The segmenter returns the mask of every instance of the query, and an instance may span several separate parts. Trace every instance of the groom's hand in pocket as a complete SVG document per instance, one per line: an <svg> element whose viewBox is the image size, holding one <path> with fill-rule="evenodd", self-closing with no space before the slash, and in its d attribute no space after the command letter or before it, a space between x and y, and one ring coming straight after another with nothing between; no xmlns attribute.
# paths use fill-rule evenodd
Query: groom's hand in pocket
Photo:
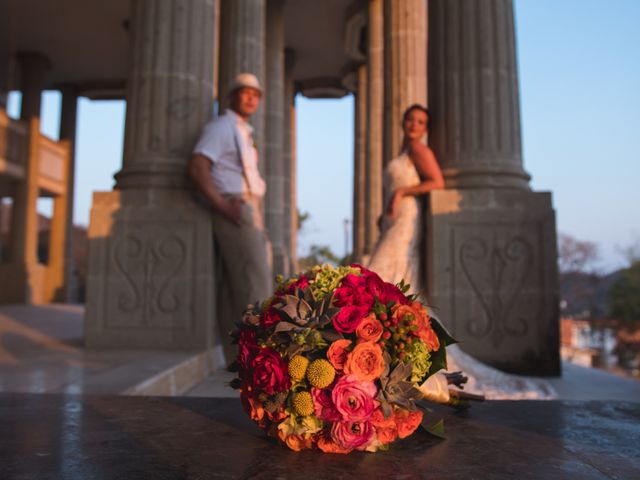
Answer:
<svg viewBox="0 0 640 480"><path fill-rule="evenodd" d="M222 214L237 226L242 226L242 213L243 201L239 199L230 199L226 204L223 210Z"/></svg>

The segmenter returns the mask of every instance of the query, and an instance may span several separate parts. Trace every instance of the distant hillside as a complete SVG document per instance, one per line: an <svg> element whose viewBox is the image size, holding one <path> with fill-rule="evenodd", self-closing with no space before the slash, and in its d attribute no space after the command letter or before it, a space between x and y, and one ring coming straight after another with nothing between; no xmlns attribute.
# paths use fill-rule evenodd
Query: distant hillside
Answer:
<svg viewBox="0 0 640 480"><path fill-rule="evenodd" d="M612 285L620 275L620 270L606 275L599 276L599 275L576 272L560 274L560 285L561 311L563 316L569 316L577 318L594 319L599 319L608 317L608 302L607 298L608 292Z"/></svg>

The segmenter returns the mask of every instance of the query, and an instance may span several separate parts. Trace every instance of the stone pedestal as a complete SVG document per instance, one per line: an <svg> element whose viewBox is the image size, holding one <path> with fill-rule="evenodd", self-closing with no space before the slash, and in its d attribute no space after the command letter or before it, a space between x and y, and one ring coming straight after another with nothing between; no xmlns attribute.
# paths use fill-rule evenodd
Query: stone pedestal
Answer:
<svg viewBox="0 0 640 480"><path fill-rule="evenodd" d="M558 316L558 291L555 219L550 192L537 193L513 190L468 189L435 191L430 195L426 234L428 249L427 279L429 287L429 303L466 352L488 364L508 372L530 375L557 375L560 370Z"/></svg>
<svg viewBox="0 0 640 480"><path fill-rule="evenodd" d="M209 212L192 200L192 190L186 179L185 169L192 148L204 124L210 119L213 99L213 41L214 3L209 0L194 0L187 2L156 0L137 0L132 3L132 62L128 82L124 161L123 168L117 175L116 191L95 194L89 234L90 253L85 335L89 347L199 349L211 346L214 335L214 285L213 244Z"/></svg>
<svg viewBox="0 0 640 480"><path fill-rule="evenodd" d="M214 289L211 223L208 212L194 204L188 192L176 189L160 192L127 190L94 193L89 233L90 249L85 335L87 347L132 348L205 349L218 339L214 337Z"/></svg>

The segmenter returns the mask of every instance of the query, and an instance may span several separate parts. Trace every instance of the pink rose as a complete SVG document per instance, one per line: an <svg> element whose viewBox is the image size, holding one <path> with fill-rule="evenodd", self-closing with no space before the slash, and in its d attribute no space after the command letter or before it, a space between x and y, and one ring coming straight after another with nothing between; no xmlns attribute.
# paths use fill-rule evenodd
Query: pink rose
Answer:
<svg viewBox="0 0 640 480"><path fill-rule="evenodd" d="M345 306L333 317L332 322L334 327L338 332L345 333L353 333L356 329L361 321L369 312L369 308L361 306Z"/></svg>
<svg viewBox="0 0 640 480"><path fill-rule="evenodd" d="M331 396L335 407L342 417L343 421L356 422L368 419L379 405L379 402L374 399L377 389L374 383L370 381L359 381L355 375L347 375L338 380L333 389Z"/></svg>
<svg viewBox="0 0 640 480"><path fill-rule="evenodd" d="M368 421L352 422L345 422L337 422L332 425L331 432L331 436L334 442L344 449L350 449L365 450L374 437L375 431L373 427Z"/></svg>
<svg viewBox="0 0 640 480"><path fill-rule="evenodd" d="M368 291L366 287L366 282L365 278L354 274L347 274L341 281L340 287L338 287L334 293L334 302L336 306L353 306L353 305L370 307L374 304L374 299Z"/></svg>
<svg viewBox="0 0 640 480"><path fill-rule="evenodd" d="M314 411L316 416L323 421L335 422L341 420L341 416L335 407L331 395L331 391L328 389L324 389L312 388L311 392L314 405Z"/></svg>
<svg viewBox="0 0 640 480"><path fill-rule="evenodd" d="M287 364L278 352L270 348L262 347L255 356L252 363L253 371L253 384L256 388L265 392L270 395L277 393L290 388L291 384Z"/></svg>

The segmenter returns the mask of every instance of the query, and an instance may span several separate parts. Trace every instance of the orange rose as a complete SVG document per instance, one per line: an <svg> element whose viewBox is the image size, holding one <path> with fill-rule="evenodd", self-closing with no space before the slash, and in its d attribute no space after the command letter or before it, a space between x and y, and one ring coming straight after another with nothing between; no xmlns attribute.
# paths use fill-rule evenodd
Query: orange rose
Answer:
<svg viewBox="0 0 640 480"><path fill-rule="evenodd" d="M250 417L254 421L263 429L265 425L265 410L262 405L255 397L250 386L246 385L240 389L240 395L243 407L245 411Z"/></svg>
<svg viewBox="0 0 640 480"><path fill-rule="evenodd" d="M347 348L351 345L352 341L347 339L340 339L333 342L330 346L327 352L327 358L337 371L342 371L345 363L347 359L348 353Z"/></svg>
<svg viewBox="0 0 640 480"><path fill-rule="evenodd" d="M414 302L410 305L415 314L415 318L418 329L415 334L426 344L430 351L437 351L440 347L440 343L436 333L432 328L430 319L426 308L419 302Z"/></svg>
<svg viewBox="0 0 640 480"><path fill-rule="evenodd" d="M333 441L330 434L323 434L318 437L317 445L319 449L326 453L331 453L346 454L351 452L351 449L346 449L342 447Z"/></svg>
<svg viewBox="0 0 640 480"><path fill-rule="evenodd" d="M382 335L383 331L383 327L379 320L378 320L373 312L366 317L362 320L356 329L356 335L359 341L368 341L377 342Z"/></svg>
<svg viewBox="0 0 640 480"><path fill-rule="evenodd" d="M403 409L397 409L394 416L397 427L398 435L401 439L410 435L417 429L421 422L423 417L423 412L420 410L410 411Z"/></svg>
<svg viewBox="0 0 640 480"><path fill-rule="evenodd" d="M392 319L395 323L399 323L404 321L408 317L415 317L416 313L413 308L409 305L396 304L392 309Z"/></svg>
<svg viewBox="0 0 640 480"><path fill-rule="evenodd" d="M383 444L387 444L392 442L397 438L398 434L397 426L393 415L385 419L382 411L378 409L371 415L370 421L375 429L378 441Z"/></svg>
<svg viewBox="0 0 640 480"><path fill-rule="evenodd" d="M344 366L344 371L347 375L352 374L360 381L372 381L380 377L383 371L385 366L381 347L377 344L370 341L357 344L353 351L348 355L347 360Z"/></svg>
<svg viewBox="0 0 640 480"><path fill-rule="evenodd" d="M307 438L303 436L299 435L291 434L285 437L284 435L280 434L279 436L290 449L294 451L300 451L306 449L311 449L313 446L313 441L311 437Z"/></svg>

